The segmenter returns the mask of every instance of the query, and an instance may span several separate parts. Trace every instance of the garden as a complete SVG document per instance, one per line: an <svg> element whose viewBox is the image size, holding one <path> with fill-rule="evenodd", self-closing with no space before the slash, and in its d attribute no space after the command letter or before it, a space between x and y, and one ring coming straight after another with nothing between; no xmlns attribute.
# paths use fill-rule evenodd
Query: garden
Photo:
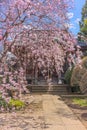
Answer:
<svg viewBox="0 0 87 130"><path fill-rule="evenodd" d="M84 29L87 28L87 20L82 19L81 24L81 29L80 35L76 38L69 29L70 22L68 16L69 10L73 8L73 0L69 1L69 0L13 0L4 0L0 2L0 44L3 49L0 55L0 117L1 129L3 130L7 129L12 130L16 130L16 128L19 130L31 130L35 129L36 130L45 129L45 120L43 114L43 105L41 97L45 100L45 97L40 95L33 95L29 88L29 84L31 86L34 84L38 85L38 81L40 78L45 80L50 89L54 85L52 81L55 77L57 85L60 84L65 85L65 84L69 86L68 90L68 94L77 95L87 95L87 56L84 56L81 46L77 44L78 40L86 42L87 30ZM81 117L81 121L83 122L83 117L85 121L87 119L83 114L87 115L87 98L81 99L83 98L71 98L70 99L64 98L66 104L75 112L77 116ZM76 106L78 108L75 111ZM84 110L82 114L81 110ZM86 128L87 126L84 120ZM77 113L80 112L80 114Z"/></svg>

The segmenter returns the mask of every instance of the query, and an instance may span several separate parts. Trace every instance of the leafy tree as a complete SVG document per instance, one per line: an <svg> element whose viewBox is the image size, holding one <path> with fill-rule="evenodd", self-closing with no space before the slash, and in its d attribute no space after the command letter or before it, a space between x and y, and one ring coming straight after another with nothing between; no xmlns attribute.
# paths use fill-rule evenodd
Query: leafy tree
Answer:
<svg viewBox="0 0 87 130"><path fill-rule="evenodd" d="M87 16L87 0L86 0L85 4L82 9L82 21L83 23L85 18L86 20Z"/></svg>
<svg viewBox="0 0 87 130"><path fill-rule="evenodd" d="M80 23L79 22L80 28L80 32L77 34L79 34L78 39L79 41L83 41L87 40L86 36L87 38L87 0L86 1L82 9L82 14L81 12L82 16Z"/></svg>
<svg viewBox="0 0 87 130"><path fill-rule="evenodd" d="M0 72L3 72L3 84L1 84L0 88L0 92L1 92L4 99L8 102L10 98L8 98L7 90L13 88L17 89L19 93L18 97L20 94L21 96L21 92L26 91L26 68L29 67L32 62L32 67L38 68L38 69L42 70L43 75L47 77L47 73L54 73L53 69L53 67L58 75L59 75L61 71L63 71L64 60L67 54L68 53L73 52L76 41L72 34L68 32L66 28L65 27L65 23L69 22L68 21L67 12L68 14L68 9L71 8L71 1L67 0L4 0L0 2L0 42L4 44L4 50L2 56L0 60ZM15 62L16 61L9 61L9 59L6 63L7 56L7 52L10 51L14 54L16 55L16 60L18 67L18 69ZM54 42L54 37L57 37L57 43L55 40ZM7 83L7 77L9 77L9 83ZM35 30L40 30L40 31L36 33ZM70 59L70 64L72 59Z"/></svg>
<svg viewBox="0 0 87 130"><path fill-rule="evenodd" d="M87 36L87 19L84 19L83 26L81 27L81 31L84 36Z"/></svg>

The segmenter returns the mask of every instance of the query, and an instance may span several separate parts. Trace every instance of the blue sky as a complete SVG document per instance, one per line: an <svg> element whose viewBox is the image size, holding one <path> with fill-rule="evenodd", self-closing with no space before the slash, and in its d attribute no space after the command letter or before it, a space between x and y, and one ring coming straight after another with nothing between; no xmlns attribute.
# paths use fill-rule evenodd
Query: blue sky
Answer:
<svg viewBox="0 0 87 130"><path fill-rule="evenodd" d="M70 18L70 29L73 33L74 34L76 35L78 33L79 29L79 21L81 18L81 14L82 8L85 3L85 0L74 0L74 7L71 11L70 9L70 13L68 14Z"/></svg>

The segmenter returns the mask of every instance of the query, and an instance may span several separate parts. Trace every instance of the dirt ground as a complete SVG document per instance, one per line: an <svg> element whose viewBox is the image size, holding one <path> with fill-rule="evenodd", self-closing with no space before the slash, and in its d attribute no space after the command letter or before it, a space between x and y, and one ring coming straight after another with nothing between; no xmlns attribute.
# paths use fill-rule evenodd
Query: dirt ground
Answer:
<svg viewBox="0 0 87 130"><path fill-rule="evenodd" d="M43 128L44 126L44 119L42 113L42 104L41 100L38 100L38 102L36 102L35 97L31 96L27 95L29 96L24 96L23 99L30 105L26 105L28 106L22 110L18 111L17 110L12 112L8 112L0 113L0 130L39 130Z"/></svg>
<svg viewBox="0 0 87 130"><path fill-rule="evenodd" d="M82 107L73 103L72 98L65 98L63 99L65 102L70 108L74 113L80 120L87 129L87 107Z"/></svg>
<svg viewBox="0 0 87 130"><path fill-rule="evenodd" d="M52 126L51 122L53 123L53 127L56 122L58 126L58 122L59 120L59 126L60 124L62 122L59 117L61 116L59 116L61 113L63 119L64 118L68 119L67 118L67 117L68 116L64 117L65 114L66 116L66 111L65 109L65 113L63 116L62 114L63 114L60 108L62 108L62 106L59 106L58 101L58 99L60 104L60 100L59 98L51 95L43 95L45 96L37 95L26 95L21 98L27 103L27 107L22 110L18 111L9 112L5 113L0 113L0 130L41 130L41 129L43 130L49 126L49 130ZM87 128L87 107L81 107L72 103L72 99L64 98L65 99L60 99L64 101L77 116L81 121L86 128ZM58 113L58 115L54 116L53 116L54 111L52 110L56 110L56 108L54 106L55 103L59 112L60 110L60 114ZM50 113L50 111L52 115L49 116L45 114ZM65 128L65 125L63 124L60 125L63 125ZM64 106L67 106L63 104L61 104ZM44 100L44 104L43 106L43 102ZM50 117L52 116L52 120ZM51 129L54 130L54 128ZM44 105L44 110L43 108ZM47 118L47 123L46 121ZM53 111L53 113L51 112ZM46 109L47 108L49 109ZM54 118L55 117L57 118ZM65 121L66 123L66 120Z"/></svg>

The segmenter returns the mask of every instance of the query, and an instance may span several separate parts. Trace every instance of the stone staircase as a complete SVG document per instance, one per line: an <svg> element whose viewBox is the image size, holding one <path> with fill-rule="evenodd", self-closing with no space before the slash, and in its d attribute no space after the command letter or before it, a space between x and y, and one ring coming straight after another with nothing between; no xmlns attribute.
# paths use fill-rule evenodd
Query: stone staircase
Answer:
<svg viewBox="0 0 87 130"><path fill-rule="evenodd" d="M54 85L50 86L50 87L47 85L34 85L30 84L32 85L28 85L28 89L29 87L30 92L35 93L50 93L55 94L64 95L68 94L68 91L69 85L62 84Z"/></svg>

